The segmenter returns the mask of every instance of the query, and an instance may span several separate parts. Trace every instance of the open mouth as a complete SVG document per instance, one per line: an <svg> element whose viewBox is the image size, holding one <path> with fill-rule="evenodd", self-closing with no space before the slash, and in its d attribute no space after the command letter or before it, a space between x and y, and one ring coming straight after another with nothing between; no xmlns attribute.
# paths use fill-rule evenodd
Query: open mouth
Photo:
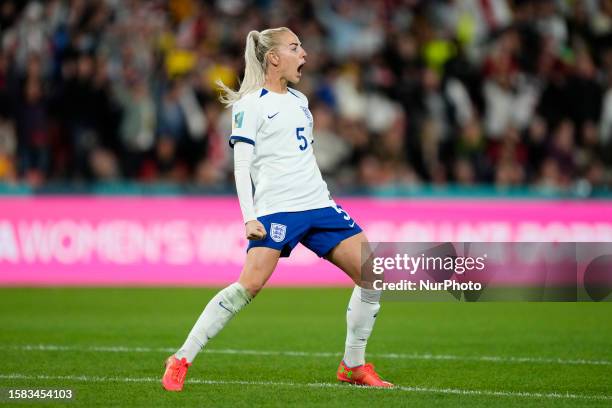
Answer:
<svg viewBox="0 0 612 408"><path fill-rule="evenodd" d="M297 71L300 75L302 70L302 69L305 64L305 62L302 63L298 66Z"/></svg>

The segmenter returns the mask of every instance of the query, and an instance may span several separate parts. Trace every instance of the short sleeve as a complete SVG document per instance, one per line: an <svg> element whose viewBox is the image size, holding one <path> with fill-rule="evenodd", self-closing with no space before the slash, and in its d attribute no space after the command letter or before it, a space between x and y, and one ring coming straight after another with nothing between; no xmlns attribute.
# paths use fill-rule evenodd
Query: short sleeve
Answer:
<svg viewBox="0 0 612 408"><path fill-rule="evenodd" d="M240 100L235 103L232 108L232 133L229 140L230 147L233 148L235 143L239 142L243 142L255 145L257 131L258 127L259 115L257 106L252 99L247 97Z"/></svg>

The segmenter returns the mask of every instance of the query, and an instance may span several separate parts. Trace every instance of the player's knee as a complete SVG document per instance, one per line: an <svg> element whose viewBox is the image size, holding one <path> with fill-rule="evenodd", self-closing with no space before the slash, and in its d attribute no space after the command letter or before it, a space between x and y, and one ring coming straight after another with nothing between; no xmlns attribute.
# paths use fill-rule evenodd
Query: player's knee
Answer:
<svg viewBox="0 0 612 408"><path fill-rule="evenodd" d="M261 290L265 284L269 275L269 271L266 267L266 265L259 262L248 262L244 267L239 281L245 289L249 292L251 296L255 297Z"/></svg>
<svg viewBox="0 0 612 408"><path fill-rule="evenodd" d="M347 274L353 281L357 286L361 286L362 281L362 277L361 268L357 265L346 270Z"/></svg>
<svg viewBox="0 0 612 408"><path fill-rule="evenodd" d="M241 279L241 283L253 298L262 290L265 284L265 281L257 276L261 275L257 273L252 273L250 277L246 279ZM251 272L257 272L256 270Z"/></svg>

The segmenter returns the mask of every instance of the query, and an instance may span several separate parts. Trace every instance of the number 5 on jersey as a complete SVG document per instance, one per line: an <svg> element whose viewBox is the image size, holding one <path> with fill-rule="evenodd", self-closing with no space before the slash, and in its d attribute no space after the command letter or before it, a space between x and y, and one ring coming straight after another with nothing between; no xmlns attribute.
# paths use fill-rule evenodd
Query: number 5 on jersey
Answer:
<svg viewBox="0 0 612 408"><path fill-rule="evenodd" d="M304 131L304 127L298 127L300 128L296 128L296 136L298 141L300 141L299 149L302 151L306 150L307 146L308 148L308 143L307 138L300 133Z"/></svg>

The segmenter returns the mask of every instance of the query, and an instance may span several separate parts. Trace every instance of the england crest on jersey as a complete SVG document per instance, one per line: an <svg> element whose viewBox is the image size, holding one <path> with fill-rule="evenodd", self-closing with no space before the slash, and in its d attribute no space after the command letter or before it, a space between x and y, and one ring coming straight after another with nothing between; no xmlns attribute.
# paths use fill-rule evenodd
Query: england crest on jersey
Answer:
<svg viewBox="0 0 612 408"><path fill-rule="evenodd" d="M274 223L271 223L270 232L270 236L274 242L282 242L284 239L286 235L286 225Z"/></svg>
<svg viewBox="0 0 612 408"><path fill-rule="evenodd" d="M309 127L313 128L313 119L308 107L304 106L300 106L300 107L305 115L307 120L309 121Z"/></svg>

